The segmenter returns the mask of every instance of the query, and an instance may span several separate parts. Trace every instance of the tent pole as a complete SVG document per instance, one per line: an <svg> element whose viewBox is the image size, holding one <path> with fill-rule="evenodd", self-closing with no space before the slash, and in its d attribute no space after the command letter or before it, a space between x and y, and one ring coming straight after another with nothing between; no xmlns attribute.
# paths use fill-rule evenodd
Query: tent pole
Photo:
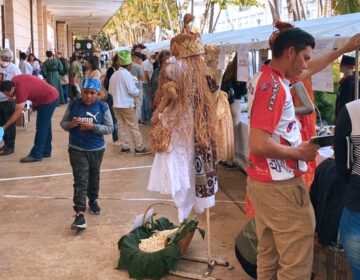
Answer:
<svg viewBox="0 0 360 280"><path fill-rule="evenodd" d="M206 212L207 230L207 251L208 265L211 265L211 239L210 222L210 212L209 208L206 208Z"/></svg>
<svg viewBox="0 0 360 280"><path fill-rule="evenodd" d="M359 50L358 48L355 52L356 59L355 68L355 91L354 100L360 99L359 98Z"/></svg>

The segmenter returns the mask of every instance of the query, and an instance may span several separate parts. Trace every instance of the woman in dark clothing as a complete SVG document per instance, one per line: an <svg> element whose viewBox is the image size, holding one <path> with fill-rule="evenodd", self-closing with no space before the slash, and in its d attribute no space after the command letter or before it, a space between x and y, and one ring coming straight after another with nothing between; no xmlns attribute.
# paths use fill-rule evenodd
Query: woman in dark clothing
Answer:
<svg viewBox="0 0 360 280"><path fill-rule="evenodd" d="M168 50L164 50L160 52L158 56L159 67L158 68L154 68L154 70L150 80L152 91L150 102L150 109L151 107L152 109L155 96L158 86L158 80L160 71L163 64L171 55L170 51Z"/></svg>
<svg viewBox="0 0 360 280"><path fill-rule="evenodd" d="M117 120L114 113L113 108L113 98L111 94L108 94L107 99L106 101L110 109L111 114L113 121L113 126L114 128L112 133L113 143L115 146L120 145L120 143L118 140L118 131ZM109 90L109 83L110 79L114 72L118 70L120 66L120 62L117 54L113 57L112 66L113 67L109 67L106 73L106 77L104 81L104 86L107 91Z"/></svg>
<svg viewBox="0 0 360 280"><path fill-rule="evenodd" d="M345 207L343 211L340 223L340 235L343 246L353 271L353 279L360 279L360 127L359 123L360 117L360 100L356 100L346 104L340 112L337 118L335 130L335 158L337 168L340 174L349 180L348 192L345 201Z"/></svg>

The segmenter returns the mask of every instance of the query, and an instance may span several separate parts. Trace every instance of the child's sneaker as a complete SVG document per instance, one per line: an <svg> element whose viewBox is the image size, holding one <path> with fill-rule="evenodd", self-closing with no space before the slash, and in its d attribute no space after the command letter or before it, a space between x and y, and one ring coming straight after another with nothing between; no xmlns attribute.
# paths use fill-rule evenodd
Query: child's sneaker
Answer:
<svg viewBox="0 0 360 280"><path fill-rule="evenodd" d="M148 149L145 148L141 150L140 151L136 149L135 150L135 155L148 155L152 153L152 151Z"/></svg>
<svg viewBox="0 0 360 280"><path fill-rule="evenodd" d="M100 214L101 210L101 209L98 204L97 201L98 200L93 201L89 200L89 212L92 214L96 215Z"/></svg>
<svg viewBox="0 0 360 280"><path fill-rule="evenodd" d="M75 217L75 219L71 226L71 229L74 230L81 230L86 228L86 226L85 219L83 214L77 214Z"/></svg>

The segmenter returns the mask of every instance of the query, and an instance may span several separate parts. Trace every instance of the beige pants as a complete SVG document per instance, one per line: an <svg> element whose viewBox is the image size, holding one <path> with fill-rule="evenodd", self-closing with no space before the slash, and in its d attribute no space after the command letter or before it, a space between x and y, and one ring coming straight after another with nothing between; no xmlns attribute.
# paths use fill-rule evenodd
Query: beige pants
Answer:
<svg viewBox="0 0 360 280"><path fill-rule="evenodd" d="M143 90L141 87L140 92L140 94L139 95L135 97L135 102L136 114L139 121L141 118L141 109L143 101Z"/></svg>
<svg viewBox="0 0 360 280"><path fill-rule="evenodd" d="M255 209L255 215L256 231L258 240L257 271L258 280L309 280L311 275L313 258L313 248L315 224L315 217L307 189L301 178L265 183L258 182L248 177L248 181L247 190L249 198Z"/></svg>
<svg viewBox="0 0 360 280"><path fill-rule="evenodd" d="M113 107L117 119L118 125L118 130L119 138L122 148L130 148L126 130L127 127L130 131L131 136L134 143L135 149L140 151L144 149L141 136L138 125L138 120L135 108L117 108Z"/></svg>

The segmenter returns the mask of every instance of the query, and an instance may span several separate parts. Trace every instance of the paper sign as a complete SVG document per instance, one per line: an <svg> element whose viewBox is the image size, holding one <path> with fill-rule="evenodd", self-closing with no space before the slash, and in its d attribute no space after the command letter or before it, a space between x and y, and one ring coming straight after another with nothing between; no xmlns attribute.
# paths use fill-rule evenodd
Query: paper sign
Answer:
<svg viewBox="0 0 360 280"><path fill-rule="evenodd" d="M248 54L249 44L242 44L244 45L240 45L237 49L237 81L240 81L247 82L249 78L249 63Z"/></svg>
<svg viewBox="0 0 360 280"><path fill-rule="evenodd" d="M330 63L326 68L311 77L313 90L332 92L334 91L333 82L333 78L332 67ZM332 50L334 46L336 39L337 38L331 38L327 39L324 39L318 40L317 39L315 48L313 51L313 58L319 57Z"/></svg>
<svg viewBox="0 0 360 280"><path fill-rule="evenodd" d="M143 224L143 220L144 214L141 214L136 216L134 224L133 229L135 229L142 226ZM145 218L145 223L149 222L153 214L153 209L150 209L147 213L146 220Z"/></svg>
<svg viewBox="0 0 360 280"><path fill-rule="evenodd" d="M221 70L225 69L226 65L226 55L224 54L220 54L218 60L217 70Z"/></svg>

